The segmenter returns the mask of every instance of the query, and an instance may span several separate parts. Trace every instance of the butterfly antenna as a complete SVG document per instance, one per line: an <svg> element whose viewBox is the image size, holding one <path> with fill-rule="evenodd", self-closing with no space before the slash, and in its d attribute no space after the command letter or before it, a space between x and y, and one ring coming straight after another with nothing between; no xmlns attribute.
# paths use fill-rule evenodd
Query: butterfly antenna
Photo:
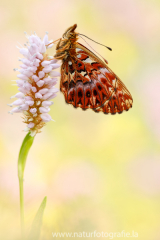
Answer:
<svg viewBox="0 0 160 240"><path fill-rule="evenodd" d="M102 57L97 51L92 48L84 38L80 36L89 46L89 47L95 51L99 56L101 56L101 57L108 65L108 61Z"/></svg>
<svg viewBox="0 0 160 240"><path fill-rule="evenodd" d="M85 35L81 34L77 34L80 35L81 35L91 40L96 43L105 47L111 51L113 50L109 47L107 47L107 46L97 42L94 40L90 38Z"/></svg>

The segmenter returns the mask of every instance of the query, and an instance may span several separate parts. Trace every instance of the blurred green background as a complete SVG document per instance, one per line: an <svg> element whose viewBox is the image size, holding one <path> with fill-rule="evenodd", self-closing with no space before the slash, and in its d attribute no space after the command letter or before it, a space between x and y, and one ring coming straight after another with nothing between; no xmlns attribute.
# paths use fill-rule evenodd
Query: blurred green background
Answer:
<svg viewBox="0 0 160 240"><path fill-rule="evenodd" d="M0 229L0 239L19 239L20 234L19 195L17 172L17 159L20 146L26 134L22 131L25 127L20 114L9 115L7 103L11 103L10 97L17 92L17 87L12 85L11 79L16 79L16 74L12 69L19 66L18 57L22 57L16 47L18 41L23 45L26 41L24 30L29 34L35 32L42 38L47 30L51 39L59 39L68 27L76 23L78 24L77 31L95 40L112 48L112 52L88 40L87 41L91 46L108 60L109 66L123 81L133 96L133 109L120 115L105 115L101 113L97 114L90 110L84 112L80 109L75 109L71 106L66 104L61 93L54 99L54 104L51 109L51 116L57 122L50 122L43 128L42 133L37 135L28 157L25 173L24 187L25 195L25 212L26 228L28 232L36 212L44 196L48 197L47 205L44 216L41 238L46 240L53 239L52 232L92 232L96 230L100 232L129 232L133 230L139 234L138 240L160 240L160 230L159 226L160 220L160 0L150 0L65 0L32 0L26 1L14 0L7 1L1 0L0 7L0 57L1 61L0 70L0 104L1 108L0 125L1 134L0 139Z"/></svg>

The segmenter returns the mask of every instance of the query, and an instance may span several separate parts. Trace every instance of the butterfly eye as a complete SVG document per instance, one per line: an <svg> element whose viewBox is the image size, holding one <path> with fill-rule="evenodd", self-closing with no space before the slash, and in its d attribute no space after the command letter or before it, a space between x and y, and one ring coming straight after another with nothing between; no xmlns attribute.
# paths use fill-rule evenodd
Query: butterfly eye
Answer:
<svg viewBox="0 0 160 240"><path fill-rule="evenodd" d="M78 63L78 67L81 67L83 65L80 63Z"/></svg>

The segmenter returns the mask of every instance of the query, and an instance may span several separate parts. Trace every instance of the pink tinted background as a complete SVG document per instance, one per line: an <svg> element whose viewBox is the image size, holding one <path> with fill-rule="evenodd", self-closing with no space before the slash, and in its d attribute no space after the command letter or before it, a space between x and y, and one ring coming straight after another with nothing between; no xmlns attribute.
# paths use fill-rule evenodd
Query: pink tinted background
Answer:
<svg viewBox="0 0 160 240"><path fill-rule="evenodd" d="M1 1L0 14L0 54L1 62L0 75L1 107L0 128L1 132L0 139L1 146L0 153L1 157L0 166L0 209L1 215L0 222L1 228L0 239L19 239L20 234L19 211L19 198L17 174L17 158L20 146L25 135L22 131L25 127L19 114L9 115L7 103L11 103L10 97L17 92L17 87L11 85L11 80L16 78L16 73L11 70L19 65L18 57L21 57L16 46L18 41L23 45L26 40L23 32L30 34L35 31L42 38L47 30L51 39L59 39L68 27L76 23L78 24L77 31L103 44L112 47L113 51L111 52L96 44L87 40L91 46L108 60L109 66L121 79L132 93L134 101L132 109L120 115L111 116L102 114L97 114L89 110L84 112L80 109L75 110L72 106L66 105L63 95L59 92L51 111L51 116L57 121L48 123L41 133L37 135L27 161L24 186L25 190L25 207L26 229L29 230L36 212L44 196L48 197L47 206L45 210L41 239L52 239L52 232L61 231L84 232L102 231L106 232L137 231L140 240L159 240L160 234L159 228L160 216L160 153L159 149L160 141L160 41L160 2L155 0L123 0L119 1L97 0L85 0L77 1L73 0L47 1L42 0L26 1L15 0L17 1Z"/></svg>

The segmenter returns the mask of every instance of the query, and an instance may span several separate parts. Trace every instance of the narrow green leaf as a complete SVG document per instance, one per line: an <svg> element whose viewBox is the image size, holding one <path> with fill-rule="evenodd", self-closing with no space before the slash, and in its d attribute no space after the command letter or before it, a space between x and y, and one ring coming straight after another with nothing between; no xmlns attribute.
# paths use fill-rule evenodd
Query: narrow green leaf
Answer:
<svg viewBox="0 0 160 240"><path fill-rule="evenodd" d="M24 171L27 157L29 151L31 146L32 146L34 138L34 136L33 138L30 134L30 132L29 132L24 139L22 144L21 147L19 154L18 163L18 175L19 179L23 180Z"/></svg>
<svg viewBox="0 0 160 240"><path fill-rule="evenodd" d="M42 222L44 210L46 205L47 197L45 197L42 202L37 212L32 224L31 229L28 240L38 240L40 236L40 234Z"/></svg>

